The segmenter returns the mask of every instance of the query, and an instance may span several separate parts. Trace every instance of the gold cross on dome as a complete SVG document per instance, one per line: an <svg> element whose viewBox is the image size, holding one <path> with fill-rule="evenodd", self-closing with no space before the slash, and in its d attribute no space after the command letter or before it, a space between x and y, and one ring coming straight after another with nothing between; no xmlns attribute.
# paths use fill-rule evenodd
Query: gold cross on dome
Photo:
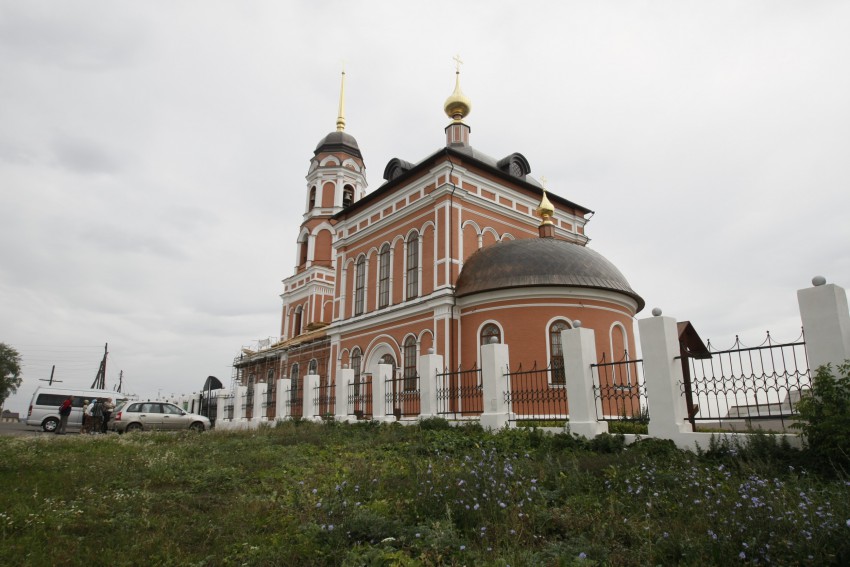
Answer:
<svg viewBox="0 0 850 567"><path fill-rule="evenodd" d="M544 189L546 188L547 179L545 176L541 176L540 179L540 181Z"/></svg>
<svg viewBox="0 0 850 567"><path fill-rule="evenodd" d="M464 63L461 59L459 54L457 54L453 59L456 63L456 72L459 73L460 69L460 65Z"/></svg>

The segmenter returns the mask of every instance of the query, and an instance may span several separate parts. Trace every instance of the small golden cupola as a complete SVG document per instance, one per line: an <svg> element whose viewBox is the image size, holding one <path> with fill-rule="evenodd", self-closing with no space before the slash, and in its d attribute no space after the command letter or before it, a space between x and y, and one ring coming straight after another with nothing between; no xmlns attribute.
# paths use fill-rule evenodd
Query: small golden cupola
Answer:
<svg viewBox="0 0 850 567"><path fill-rule="evenodd" d="M555 226L551 220L555 212L554 207L547 197L545 185L545 177L541 177L541 183L543 186L543 191L541 200L536 210L537 214L541 217L542 221L538 228L540 238L550 238L554 237Z"/></svg>
<svg viewBox="0 0 850 567"><path fill-rule="evenodd" d="M460 85L460 65L463 63L459 56L454 57L456 64L456 83L454 91L446 100L444 106L444 110L447 115L453 121L445 128L447 139L447 146L469 146L469 139L470 127L462 121L471 111L471 100L463 94Z"/></svg>

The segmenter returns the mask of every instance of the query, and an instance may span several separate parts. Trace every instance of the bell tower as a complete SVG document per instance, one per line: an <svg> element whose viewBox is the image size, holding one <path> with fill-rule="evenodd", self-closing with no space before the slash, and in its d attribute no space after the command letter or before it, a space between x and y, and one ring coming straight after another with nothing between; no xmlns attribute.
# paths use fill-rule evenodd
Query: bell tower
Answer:
<svg viewBox="0 0 850 567"><path fill-rule="evenodd" d="M331 321L335 277L334 254L335 229L330 222L330 218L365 195L366 186L365 165L356 139L345 131L345 71L342 71L339 107L335 130L325 136L317 145L306 176L306 198L303 217L296 244L296 261L295 274L284 280L283 309L281 336L286 340L323 326Z"/></svg>

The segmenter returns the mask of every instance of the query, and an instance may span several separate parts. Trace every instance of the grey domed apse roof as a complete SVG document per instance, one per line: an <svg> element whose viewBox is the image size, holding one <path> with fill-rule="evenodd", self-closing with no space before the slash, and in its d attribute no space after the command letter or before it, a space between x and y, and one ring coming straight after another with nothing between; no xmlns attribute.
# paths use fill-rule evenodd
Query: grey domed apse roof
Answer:
<svg viewBox="0 0 850 567"><path fill-rule="evenodd" d="M343 131L334 131L325 136L318 144L314 152L315 155L321 152L329 152L342 151L363 159L356 139L351 135Z"/></svg>
<svg viewBox="0 0 850 567"><path fill-rule="evenodd" d="M484 247L469 257L460 274L456 286L456 296L461 297L488 291L511 288L548 286L593 288L619 292L634 299L637 303L637 311L642 310L645 304L644 300L634 292L623 275L611 262L595 251L573 243L553 238L528 238L497 243Z"/></svg>

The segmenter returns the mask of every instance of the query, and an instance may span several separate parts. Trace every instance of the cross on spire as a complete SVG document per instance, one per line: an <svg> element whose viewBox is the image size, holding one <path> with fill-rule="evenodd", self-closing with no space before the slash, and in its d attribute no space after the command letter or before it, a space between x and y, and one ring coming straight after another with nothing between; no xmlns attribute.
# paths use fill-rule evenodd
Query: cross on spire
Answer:
<svg viewBox="0 0 850 567"><path fill-rule="evenodd" d="M540 182L541 182L543 188L545 189L546 187L547 178L545 176L541 176L540 178Z"/></svg>
<svg viewBox="0 0 850 567"><path fill-rule="evenodd" d="M460 73L460 65L464 63L461 59L459 54L456 54L453 58L453 59L456 63L456 73Z"/></svg>

